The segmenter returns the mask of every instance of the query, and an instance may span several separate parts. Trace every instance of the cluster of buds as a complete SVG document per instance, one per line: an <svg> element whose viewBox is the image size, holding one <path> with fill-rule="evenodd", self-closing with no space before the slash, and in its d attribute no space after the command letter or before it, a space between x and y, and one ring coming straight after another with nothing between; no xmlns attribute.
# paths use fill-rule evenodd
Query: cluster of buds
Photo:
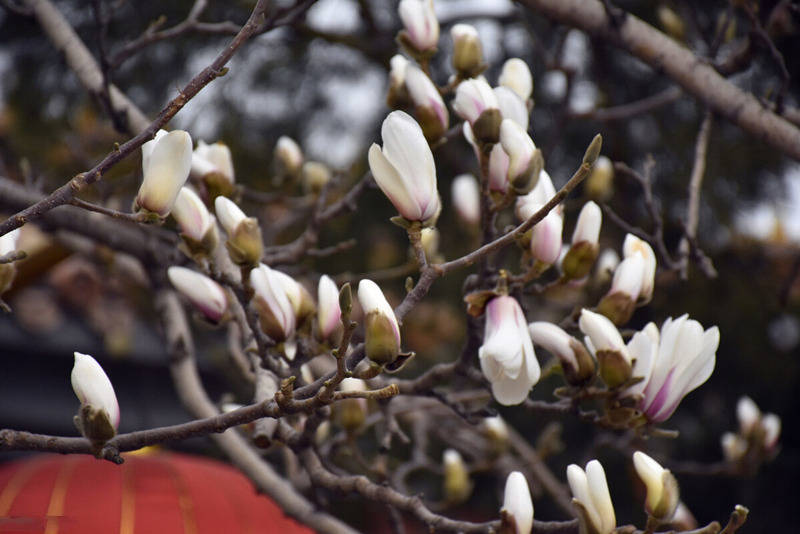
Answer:
<svg viewBox="0 0 800 534"><path fill-rule="evenodd" d="M741 462L746 459L751 459L755 465L764 460L773 457L777 450L781 427L781 420L776 414L770 413L764 414L750 397L744 396L738 400L736 411L739 427L737 433L727 432L722 436L721 441L722 448L725 459L730 462Z"/></svg>
<svg viewBox="0 0 800 534"><path fill-rule="evenodd" d="M115 436L120 420L120 412L118 402L112 385L108 377L98 362L90 355L74 352L74 364L71 374L71 382L73 389L81 404L78 414L74 419L76 426L83 436L91 441L96 450L104 443Z"/></svg>
<svg viewBox="0 0 800 534"><path fill-rule="evenodd" d="M656 268L656 258L652 247L645 241L631 234L627 234L623 246L623 260L616 266L611 287L606 295L598 302L597 311L608 317L618 326L627 323L637 306L647 304L652 298Z"/></svg>

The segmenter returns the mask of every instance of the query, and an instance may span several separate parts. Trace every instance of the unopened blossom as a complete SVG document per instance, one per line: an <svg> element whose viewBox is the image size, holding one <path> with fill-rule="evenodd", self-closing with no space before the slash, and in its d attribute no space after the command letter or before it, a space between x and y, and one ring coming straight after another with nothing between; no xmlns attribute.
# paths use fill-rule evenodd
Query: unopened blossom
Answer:
<svg viewBox="0 0 800 534"><path fill-rule="evenodd" d="M294 309L279 275L266 265L261 264L250 272L250 283L254 292L252 303L258 314L261 327L264 332L278 342L284 341L291 337L296 327L296 318Z"/></svg>
<svg viewBox="0 0 800 534"><path fill-rule="evenodd" d="M0 236L0 257L7 255L16 251L20 233L20 229L18 228ZM0 264L0 295L10 288L16 275L17 270L15 262Z"/></svg>
<svg viewBox="0 0 800 534"><path fill-rule="evenodd" d="M651 457L640 451L636 451L633 455L633 461L636 472L646 487L647 493L645 504L645 508L648 514L660 520L669 520L674 514L679 503L679 490L677 482L669 470L664 468Z"/></svg>
<svg viewBox="0 0 800 534"><path fill-rule="evenodd" d="M401 0L398 8L398 12L405 29L401 34L401 38L416 51L421 53L434 51L437 46L440 32L439 23L434 11L433 0Z"/></svg>
<svg viewBox="0 0 800 534"><path fill-rule="evenodd" d="M71 381L72 387L81 404L81 418L82 430L86 436L91 439L101 438L108 439L112 437L120 422L120 412L118 402L112 385L107 375L98 362L90 355L74 352L74 364L71 374ZM103 417L114 428L110 429L104 429ZM83 417L85 408L90 411Z"/></svg>
<svg viewBox="0 0 800 534"><path fill-rule="evenodd" d="M509 166L509 157L499 142L493 145L489 154L489 191L505 194L507 192L509 184L508 170ZM473 148L476 157L480 162L481 154L481 148L478 142L475 138L472 128L469 123L465 121L462 127L464 137Z"/></svg>
<svg viewBox="0 0 800 534"><path fill-rule="evenodd" d="M724 458L730 462L736 462L742 459L746 454L749 446L747 439L738 434L731 432L725 432L721 437L721 446Z"/></svg>
<svg viewBox="0 0 800 534"><path fill-rule="evenodd" d="M299 176L303 164L304 158L301 148L294 140L287 136L281 136L278 140L275 147L273 156L277 173L282 178Z"/></svg>
<svg viewBox="0 0 800 534"><path fill-rule="evenodd" d="M504 491L503 505L501 509L501 526L500 531L504 534L530 534L533 524L534 510L528 484L523 473L514 470L507 478Z"/></svg>
<svg viewBox="0 0 800 534"><path fill-rule="evenodd" d="M443 466L444 474L443 487L445 498L448 503L454 504L464 502L470 496L472 489L472 484L469 477L469 473L461 455L457 450L450 448L443 451Z"/></svg>
<svg viewBox="0 0 800 534"><path fill-rule="evenodd" d="M332 177L332 173L329 167L323 163L315 161L307 161L302 164L301 172L303 189L306 194L319 194L322 190L330 181Z"/></svg>
<svg viewBox="0 0 800 534"><path fill-rule="evenodd" d="M523 101L527 101L531 96L533 88L533 79L528 65L522 60L518 58L511 58L504 63L498 81L501 86L507 87L515 92Z"/></svg>
<svg viewBox="0 0 800 534"><path fill-rule="evenodd" d="M167 271L168 277L173 286L189 300L206 318L215 323L221 320L227 310L228 304L226 292L217 282L202 274L181 266L172 266Z"/></svg>
<svg viewBox="0 0 800 534"><path fill-rule="evenodd" d="M607 293L598 304L597 308L599 312L611 319L614 324L621 325L627 323L635 310L637 301L640 295L646 267L644 257L637 253L627 257L620 262L616 268L613 277L611 287Z"/></svg>
<svg viewBox="0 0 800 534"><path fill-rule="evenodd" d="M277 270L272 270L283 287L285 293L289 299L298 324L304 319L314 313L316 309L313 299L307 289L300 283L287 274Z"/></svg>
<svg viewBox="0 0 800 534"><path fill-rule="evenodd" d="M502 452L507 447L509 436L509 431L508 426L501 416L497 415L483 419L483 428L496 452Z"/></svg>
<svg viewBox="0 0 800 534"><path fill-rule="evenodd" d="M319 280L317 298L318 302L317 317L319 333L321 338L326 340L334 338L337 331L341 329L341 311L339 303L339 290L333 280L327 275L322 275Z"/></svg>
<svg viewBox="0 0 800 534"><path fill-rule="evenodd" d="M578 510L583 532L590 534L610 534L616 527L616 518L608 487L604 470L599 461L592 460L586 464L585 471L575 464L569 465L567 469L567 478L573 497L573 503Z"/></svg>
<svg viewBox="0 0 800 534"><path fill-rule="evenodd" d="M391 363L398 357L401 346L401 340L399 327L397 319L391 306L386 299L379 286L369 279L364 279L359 282L358 291L358 299L364 314L365 332L365 353L369 359L379 364L386 364Z"/></svg>
<svg viewBox="0 0 800 534"><path fill-rule="evenodd" d="M635 360L633 376L644 377L644 380L629 387L626 392L630 394L641 394L642 399L638 407L651 422L663 422L671 416L682 399L690 392L702 384L709 378L714 369L719 341L719 329L715 326L704 331L700 323L684 315L676 319L668 318L662 326L660 331L651 323L643 330L635 334L628 345L629 352Z"/></svg>
<svg viewBox="0 0 800 534"><path fill-rule="evenodd" d="M561 206L556 206L538 223L532 229L530 249L533 258L547 265L556 263L560 255L562 245L563 215ZM539 211L556 193L550 177L546 171L542 170L535 187L528 194L518 198L516 208L517 216L521 221L525 221Z"/></svg>
<svg viewBox="0 0 800 534"><path fill-rule="evenodd" d="M188 178L192 161L192 141L190 136L186 131L178 130L167 133L161 129L153 139L142 145L142 158L143 180L135 201L135 206L164 217L170 212L179 192Z"/></svg>
<svg viewBox="0 0 800 534"><path fill-rule="evenodd" d="M613 164L607 156L600 155L593 166L590 174L587 178L584 185L584 192L588 197L598 201L607 201L613 196L613 185L614 171Z"/></svg>
<svg viewBox="0 0 800 534"><path fill-rule="evenodd" d="M453 180L451 192L452 201L455 209L459 216L466 222L470 224L477 224L480 220L480 192L478 183L474 176L467 174L463 174L458 176Z"/></svg>
<svg viewBox="0 0 800 534"><path fill-rule="evenodd" d="M178 224L182 231L183 235L199 243L207 239L213 241L212 246L216 243L217 234L214 216L210 214L205 204L195 192L190 187L183 187L180 191L172 209L171 214Z"/></svg>
<svg viewBox="0 0 800 534"><path fill-rule="evenodd" d="M748 396L742 396L737 402L736 413L741 433L745 436L750 434L754 430L761 420L761 411L755 402Z"/></svg>
<svg viewBox="0 0 800 534"><path fill-rule="evenodd" d="M763 441L765 449L770 450L774 449L777 444L781 429L781 419L776 414L768 413L763 416L761 422L764 433L764 437Z"/></svg>
<svg viewBox="0 0 800 534"><path fill-rule="evenodd" d="M366 398L347 398L333 404L333 410L334 419L349 432L353 432L362 426L366 418L368 407ZM343 392L362 392L368 390L366 382L361 379L348 377L342 380L339 389Z"/></svg>
<svg viewBox="0 0 800 534"><path fill-rule="evenodd" d="M449 126L449 114L439 91L427 75L418 67L409 63L406 68L405 83L410 98L415 108L415 114L428 142L439 139L445 133Z"/></svg>
<svg viewBox="0 0 800 534"><path fill-rule="evenodd" d="M510 184L518 194L528 194L537 184L541 173L543 160L534 143L523 127L513 120L504 117L500 127L500 141L503 151L507 154L509 159L507 175Z"/></svg>
<svg viewBox="0 0 800 534"><path fill-rule="evenodd" d="M407 114L401 111L394 111L384 120L381 131L383 142L383 148L376 144L370 146L368 157L370 168L378 185L400 214L407 220L424 222L434 220L440 210L440 201L437 189L436 172L434 161L430 148L419 125Z"/></svg>
<svg viewBox="0 0 800 534"><path fill-rule="evenodd" d="M619 253L609 247L601 251L595 265L595 283L599 285L603 285L610 281L616 268L620 261Z"/></svg>
<svg viewBox="0 0 800 534"><path fill-rule="evenodd" d="M527 131L529 124L529 111L527 106L523 100L512 90L504 86L500 86L493 89L503 118L512 120L521 126L523 130Z"/></svg>
<svg viewBox="0 0 800 534"><path fill-rule="evenodd" d="M586 335L585 342L590 351L597 358L601 378L611 388L620 386L630 379L632 372L632 359L628 349L616 327L607 317L583 308L579 321L580 330Z"/></svg>
<svg viewBox="0 0 800 534"><path fill-rule="evenodd" d="M529 323L529 330L533 343L541 346L559 359L568 382L572 384L579 384L584 382L594 375L595 367L594 362L584 346L576 339L568 334L557 325L543 321Z"/></svg>
<svg viewBox="0 0 800 534"><path fill-rule="evenodd" d="M434 228L423 228L420 235L420 242L424 251L426 256L429 260L438 256L440 240L440 233L438 229Z"/></svg>
<svg viewBox="0 0 800 534"><path fill-rule="evenodd" d="M386 99L388 107L392 109L399 109L404 107L409 104L410 98L406 84L406 69L410 63L408 59L400 54L396 54L390 59L389 86Z"/></svg>
<svg viewBox="0 0 800 534"><path fill-rule="evenodd" d="M199 177L203 177L210 174L216 174L230 183L235 181L234 171L231 153L228 146L220 142L208 144L200 140L192 155L191 170L192 174Z"/></svg>
<svg viewBox="0 0 800 534"><path fill-rule="evenodd" d="M627 234L624 241L623 248L623 254L624 258L628 258L634 255L641 255L644 261L644 268L639 296L639 301L645 303L651 301L654 288L655 276L657 265L656 256L651 246L645 241L632 234Z"/></svg>
<svg viewBox="0 0 800 534"><path fill-rule="evenodd" d="M476 29L472 26L467 24L459 23L452 27L450 32L453 43L453 49L452 64L455 71L463 78L470 78L478 75L484 70L486 66L484 62L481 42Z"/></svg>
<svg viewBox="0 0 800 534"><path fill-rule="evenodd" d="M231 200L223 196L218 196L215 200L215 209L218 220L225 230L228 236L226 246L232 261L239 265L256 265L260 260L263 249L263 243L260 228L256 219L252 217L247 217L243 211Z"/></svg>
<svg viewBox="0 0 800 534"><path fill-rule="evenodd" d="M496 95L484 78L477 78L463 81L458 86L456 90L456 96L452 106L456 112L461 118L470 123L474 130L475 124L484 112L488 110L496 110L499 114L499 105Z"/></svg>
<svg viewBox="0 0 800 534"><path fill-rule="evenodd" d="M522 403L527 397L532 387L539 379L541 373L522 309L514 298L509 296L498 296L489 301L486 307L486 324L483 344L479 350L480 365L484 375L491 384L493 396L500 404L508 406Z"/></svg>
<svg viewBox="0 0 800 534"><path fill-rule="evenodd" d="M562 262L562 269L566 277L570 279L579 279L585 277L590 271L599 253L598 240L602 222L602 213L598 205L592 201L588 201L583 207L579 215L572 237L570 248Z"/></svg>

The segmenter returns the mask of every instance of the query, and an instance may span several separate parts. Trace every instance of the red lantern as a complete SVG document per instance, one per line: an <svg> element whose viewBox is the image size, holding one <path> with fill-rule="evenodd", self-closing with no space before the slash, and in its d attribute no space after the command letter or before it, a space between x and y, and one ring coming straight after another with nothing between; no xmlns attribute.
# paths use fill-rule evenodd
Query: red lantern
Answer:
<svg viewBox="0 0 800 534"><path fill-rule="evenodd" d="M268 498L257 494L251 482L237 470L225 464L205 458L173 453L157 453L148 455L126 455L126 460L121 466L83 455L64 456L44 455L0 465L0 533L91 534L238 534L253 533L312 534L311 530L284 516L282 510Z"/></svg>

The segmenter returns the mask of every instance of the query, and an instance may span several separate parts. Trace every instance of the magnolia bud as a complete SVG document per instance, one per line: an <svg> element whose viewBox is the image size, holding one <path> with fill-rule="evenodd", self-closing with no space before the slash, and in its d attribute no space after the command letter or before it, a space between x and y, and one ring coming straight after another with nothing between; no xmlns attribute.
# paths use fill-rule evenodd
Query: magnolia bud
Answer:
<svg viewBox="0 0 800 534"><path fill-rule="evenodd" d="M522 127L523 130L527 131L529 124L529 117L530 113L526 104L514 91L506 87L495 87L493 90L498 101L499 108L504 119L511 119Z"/></svg>
<svg viewBox="0 0 800 534"><path fill-rule="evenodd" d="M616 520L603 467L596 459L586 463L585 471L575 464L568 465L567 474L568 481L573 497L573 503L576 507L581 525L581 532L589 534L609 534L616 528Z"/></svg>
<svg viewBox="0 0 800 534"><path fill-rule="evenodd" d="M348 398L334 403L334 418L343 428L349 432L353 432L362 426L366 418L368 405L366 398ZM368 389L366 384L363 380L355 378L345 378L340 385L340 390L344 392L361 391L365 391Z"/></svg>
<svg viewBox="0 0 800 534"><path fill-rule="evenodd" d="M587 336L585 340L588 347L598 360L599 372L601 377L609 388L619 387L630 379L632 375L632 367L631 358L619 332L612 322L607 317L583 308L579 321L580 330Z"/></svg>
<svg viewBox="0 0 800 534"><path fill-rule="evenodd" d="M595 202L590 201L585 204L580 213L572 238L571 246L562 262L562 269L565 277L569 279L580 279L588 275L599 253L598 241L602 220L602 212Z"/></svg>
<svg viewBox="0 0 800 534"><path fill-rule="evenodd" d="M220 195L230 195L233 190L233 186L235 179L231 153L229 148L224 144L220 142L209 145L200 140L192 155L191 173L202 180L208 189L210 199Z"/></svg>
<svg viewBox="0 0 800 534"><path fill-rule="evenodd" d="M742 396L737 403L736 410L737 418L739 423L740 431L743 436L749 436L757 426L761 419L761 411L755 402L749 396Z"/></svg>
<svg viewBox="0 0 800 534"><path fill-rule="evenodd" d="M771 451L776 447L781 430L781 419L775 414L769 413L764 415L761 421L763 432L763 446L766 451Z"/></svg>
<svg viewBox="0 0 800 534"><path fill-rule="evenodd" d="M645 241L631 234L627 234L623 244L623 256L627 258L637 254L641 255L644 261L644 269L642 275L642 279L641 288L638 295L638 303L645 304L651 300L654 289L655 276L657 265L655 253L650 245Z"/></svg>
<svg viewBox="0 0 800 534"><path fill-rule="evenodd" d="M297 143L292 139L286 136L281 136L278 140L274 152L273 159L275 167L276 177L276 185L282 183L284 179L293 179L299 176L303 162L303 154L301 149Z"/></svg>
<svg viewBox="0 0 800 534"><path fill-rule="evenodd" d="M471 125L475 138L482 143L496 143L499 137L500 124L502 120L502 116L499 110L499 104L496 96L492 89L483 78L465 80L460 83L456 90L456 96L453 102L453 107L457 114Z"/></svg>
<svg viewBox="0 0 800 534"><path fill-rule="evenodd" d="M566 379L571 385L579 385L584 383L594 376L595 370L595 363L583 345L556 325L548 322L541 321L529 323L529 331L534 344L540 345L559 359Z"/></svg>
<svg viewBox="0 0 800 534"><path fill-rule="evenodd" d="M606 316L616 325L623 325L629 321L636 307L637 298L640 293L643 275L645 267L643 258L638 254L626 258L618 265L613 278L611 288L598 304L597 308L598 312Z"/></svg>
<svg viewBox="0 0 800 534"><path fill-rule="evenodd" d="M500 140L503 149L509 156L508 176L510 183L517 194L526 194L532 190L538 182L543 165L543 159L531 139L522 127L511 119L504 119L501 124L500 131Z"/></svg>
<svg viewBox="0 0 800 534"><path fill-rule="evenodd" d="M452 64L454 69L461 78L473 78L479 75L486 67L484 61L481 43L477 31L473 26L465 24L455 24L451 29L451 37L453 41L453 49Z"/></svg>
<svg viewBox="0 0 800 534"><path fill-rule="evenodd" d="M447 109L437 88L426 74L420 69L414 65L409 63L406 69L405 83L411 100L414 105L415 115L428 142L433 142L441 138L449 126L449 115Z"/></svg>
<svg viewBox="0 0 800 534"><path fill-rule="evenodd" d="M290 302L298 325L306 318L315 313L316 307L312 297L306 288L301 284L288 275L278 270L273 270L273 272L282 286L284 291Z"/></svg>
<svg viewBox="0 0 800 534"><path fill-rule="evenodd" d="M339 290L333 280L328 275L322 275L319 281L318 288L318 306L317 317L318 331L319 335L322 340L328 340L334 344L338 344L342 334L341 314L342 315L339 303Z"/></svg>
<svg viewBox="0 0 800 534"><path fill-rule="evenodd" d="M178 130L168 133L161 130L153 139L142 146L143 181L135 201L135 207L164 217L169 214L180 190L188 178L192 161L192 143L190 135L186 131Z"/></svg>
<svg viewBox="0 0 800 534"><path fill-rule="evenodd" d="M614 171L613 164L608 157L601 155L598 158L584 184L584 192L588 197L602 202L610 199L613 194L613 187Z"/></svg>
<svg viewBox="0 0 800 534"><path fill-rule="evenodd" d="M602 135L597 133L590 143L585 152L583 159L583 164L593 165L597 160L600 154L602 147Z"/></svg>
<svg viewBox="0 0 800 534"><path fill-rule="evenodd" d="M243 266L252 266L258 264L261 258L263 250L263 244L260 228L256 219L251 217L247 217L237 205L226 197L220 196L215 199L215 210L220 223L228 235L226 246L231 259L235 264Z"/></svg>
<svg viewBox="0 0 800 534"><path fill-rule="evenodd" d="M645 508L648 514L663 521L669 520L674 514L679 502L679 488L676 480L669 470L665 469L649 456L640 451L636 451L633 455L634 466L638 475L647 487L647 496L645 504Z"/></svg>
<svg viewBox="0 0 800 534"><path fill-rule="evenodd" d="M440 32L439 23L434 13L433 0L401 0L398 8L398 12L405 29L400 32L399 39L404 46L412 51L419 53L429 53L434 52L437 46Z"/></svg>
<svg viewBox="0 0 800 534"><path fill-rule="evenodd" d="M620 261L618 253L614 249L607 248L601 252L596 262L596 266L594 278L597 285L604 285L610 281L616 268Z"/></svg>
<svg viewBox="0 0 800 534"><path fill-rule="evenodd" d="M530 534L533 524L534 510L527 481L521 472L515 471L509 474L505 485L503 506L501 510L501 519L500 534Z"/></svg>
<svg viewBox="0 0 800 534"><path fill-rule="evenodd" d="M739 435L731 432L725 432L721 438L721 446L725 459L730 462L737 462L743 458L747 452L748 448L748 441Z"/></svg>
<svg viewBox="0 0 800 534"><path fill-rule="evenodd" d="M382 148L375 143L369 148L368 158L371 171L378 185L402 216L409 221L419 221L425 224L432 224L438 216L441 206L437 189L436 170L433 157L429 146L419 125L408 115L401 111L394 111L384 120L381 131L384 144ZM407 156L413 154L413 159Z"/></svg>
<svg viewBox="0 0 800 534"><path fill-rule="evenodd" d="M227 296L224 289L215 281L202 274L195 272L190 269L178 266L172 266L167 270L168 277L175 288L190 300L193 305L211 322L218 323L224 316L228 306Z"/></svg>
<svg viewBox="0 0 800 534"><path fill-rule="evenodd" d="M120 421L120 412L116 396L112 385L103 369L93 357L79 352L74 352L74 364L71 374L71 381L73 389L81 404L79 414L75 419L76 424L83 435L92 441L102 443L114 437Z"/></svg>
<svg viewBox="0 0 800 534"><path fill-rule="evenodd" d="M369 359L381 365L392 363L397 358L400 351L401 341L399 327L395 314L379 287L372 280L364 279L359 282L358 293L358 298L364 314L365 328L365 353Z"/></svg>
<svg viewBox="0 0 800 534"><path fill-rule="evenodd" d="M219 241L219 237L214 217L210 214L206 206L197 194L191 189L183 186L172 208L171 214L181 229L184 240L191 252L210 254L215 250Z"/></svg>
<svg viewBox="0 0 800 534"><path fill-rule="evenodd" d="M406 69L410 63L408 59L398 53L390 59L389 86L386 101L388 107L392 109L400 109L406 107L410 102L410 96L405 83L406 79Z"/></svg>
<svg viewBox="0 0 800 534"><path fill-rule="evenodd" d="M302 182L305 193L319 194L331 179L332 175L330 169L323 163L312 161L307 161L302 166Z"/></svg>
<svg viewBox="0 0 800 534"><path fill-rule="evenodd" d="M469 473L460 453L454 449L448 449L443 452L444 476L444 484L443 488L446 501L450 504L457 504L466 501L469 497L472 491L472 484L469 477Z"/></svg>
<svg viewBox="0 0 800 534"><path fill-rule="evenodd" d="M486 434L491 445L492 449L495 454L500 454L507 448L509 436L508 426L500 415L492 417L488 417L483 420L483 427Z"/></svg>
<svg viewBox="0 0 800 534"><path fill-rule="evenodd" d="M507 87L515 92L523 101L527 101L531 96L533 88L533 80L530 70L525 62L518 58L512 58L504 62L498 82L502 86Z"/></svg>
<svg viewBox="0 0 800 534"><path fill-rule="evenodd" d="M455 209L459 216L463 221L473 225L477 224L480 220L480 192L478 183L474 176L467 174L463 174L458 176L454 179L452 184L451 199Z"/></svg>
<svg viewBox="0 0 800 534"><path fill-rule="evenodd" d="M280 277L277 272L262 264L250 272L250 283L254 292L251 303L257 312L262 330L273 339L279 342L287 340L294 332L296 325L296 319L294 309L287 295Z"/></svg>

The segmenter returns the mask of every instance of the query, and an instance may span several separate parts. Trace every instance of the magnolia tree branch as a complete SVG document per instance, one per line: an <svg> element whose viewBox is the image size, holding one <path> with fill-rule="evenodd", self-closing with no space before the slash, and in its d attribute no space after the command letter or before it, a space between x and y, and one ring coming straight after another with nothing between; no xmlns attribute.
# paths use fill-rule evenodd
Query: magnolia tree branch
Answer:
<svg viewBox="0 0 800 534"><path fill-rule="evenodd" d="M739 88L719 74L712 66L664 34L635 16L627 12L618 26L610 19L602 3L595 0L519 0L524 6L557 22L582 29L591 35L612 43L626 50L658 71L662 71L682 87L685 91L704 103L714 112L736 124L744 130L780 150L793 159L800 161L800 129L761 104L753 95Z"/></svg>

